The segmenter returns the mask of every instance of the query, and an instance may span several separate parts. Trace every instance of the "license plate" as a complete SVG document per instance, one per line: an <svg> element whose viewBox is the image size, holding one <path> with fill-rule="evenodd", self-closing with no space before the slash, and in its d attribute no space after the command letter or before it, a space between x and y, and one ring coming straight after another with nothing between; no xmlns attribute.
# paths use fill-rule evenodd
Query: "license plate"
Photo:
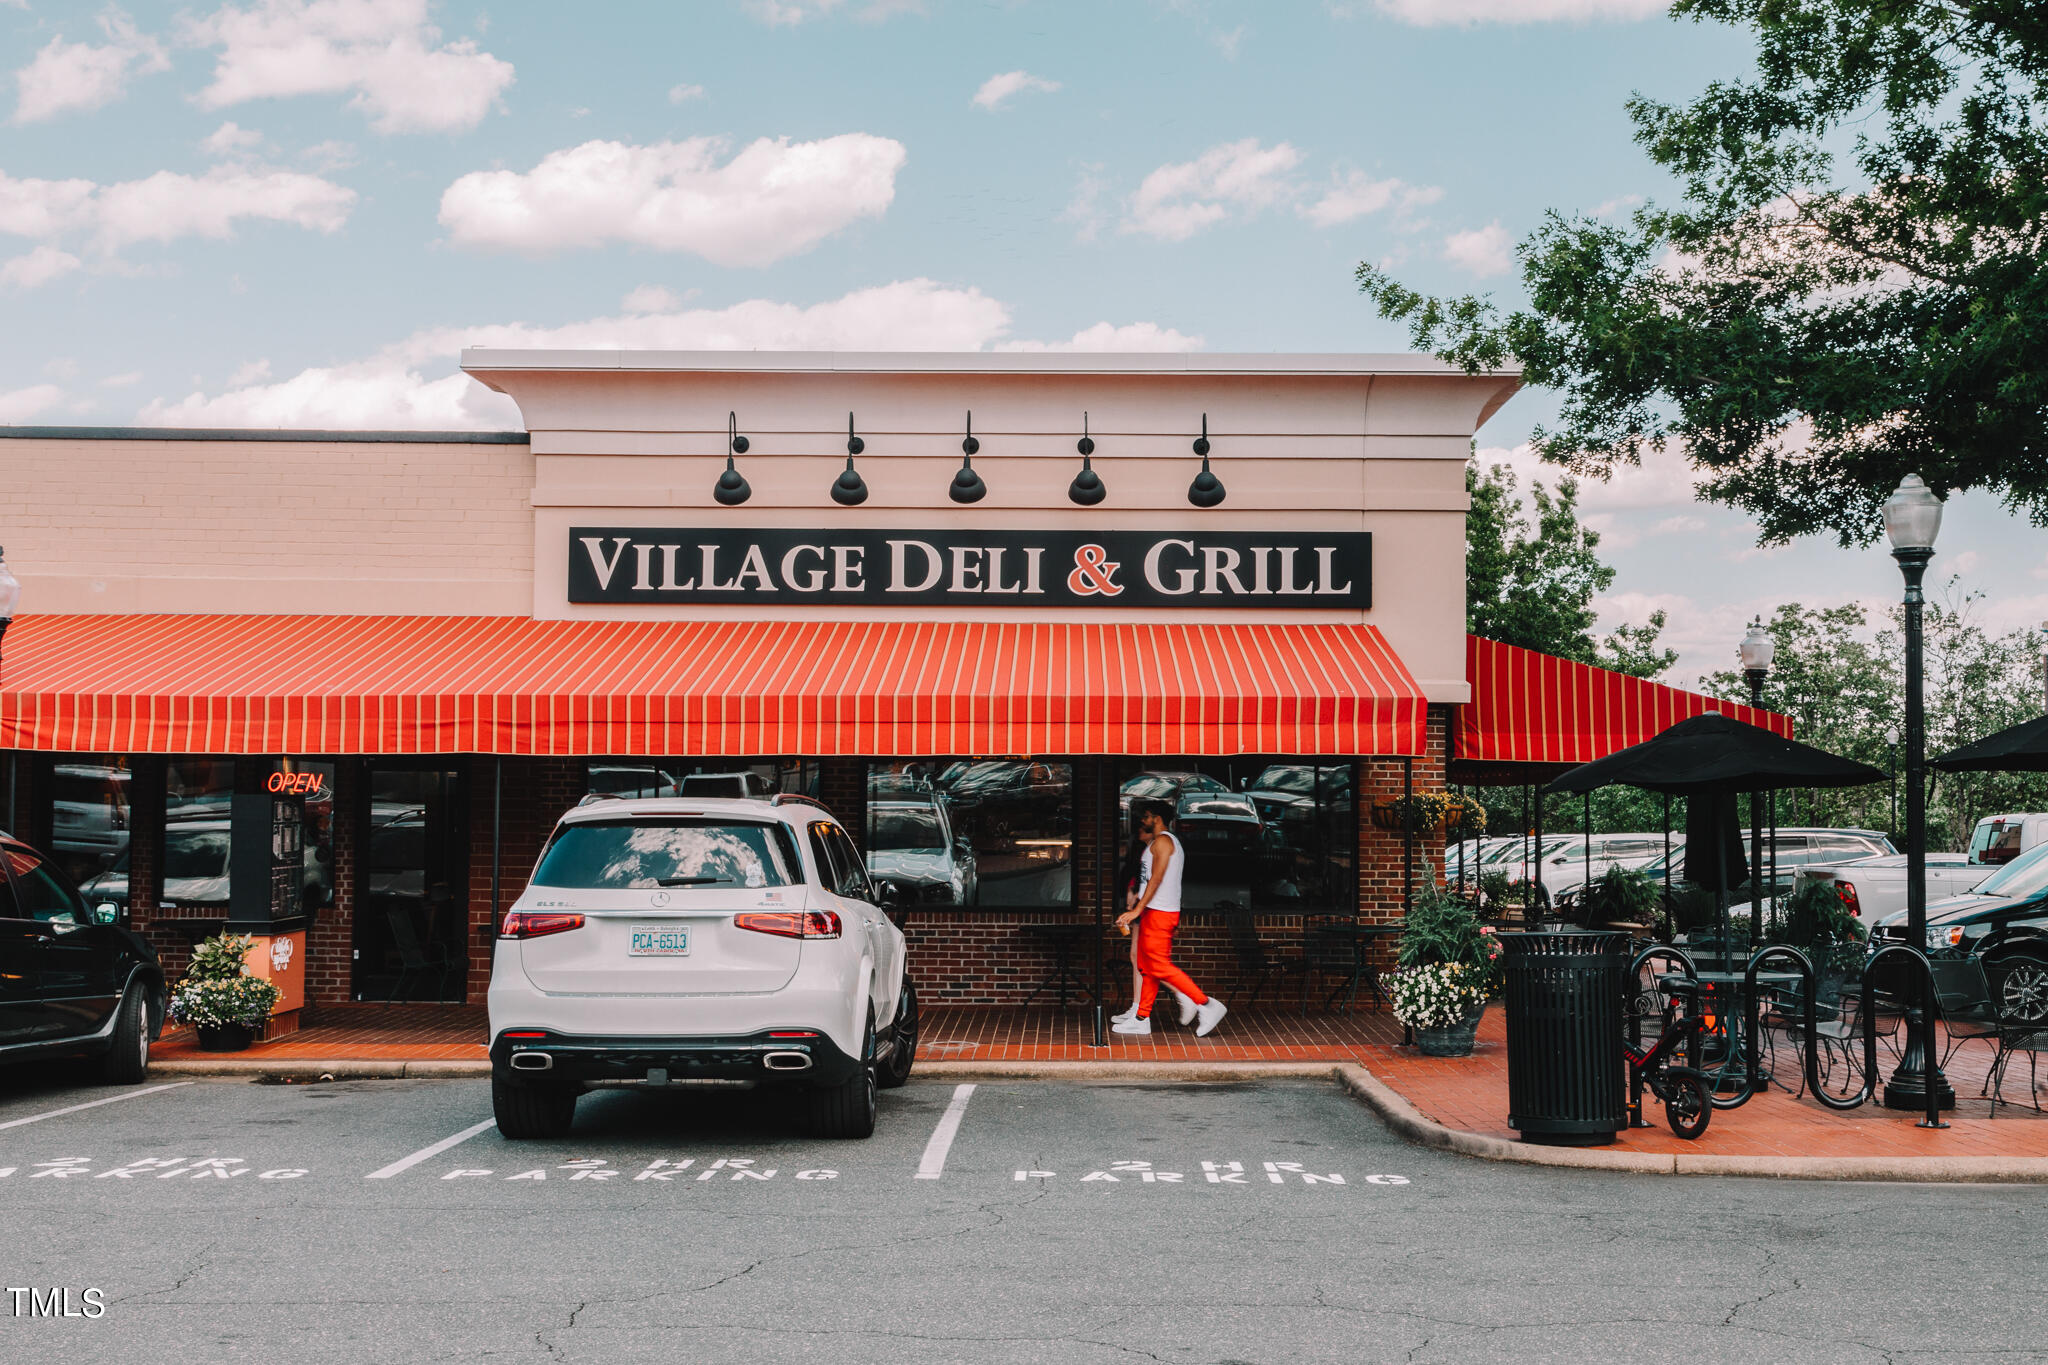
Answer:
<svg viewBox="0 0 2048 1365"><path fill-rule="evenodd" d="M687 956L689 952L687 928L655 928L631 930L629 956Z"/></svg>

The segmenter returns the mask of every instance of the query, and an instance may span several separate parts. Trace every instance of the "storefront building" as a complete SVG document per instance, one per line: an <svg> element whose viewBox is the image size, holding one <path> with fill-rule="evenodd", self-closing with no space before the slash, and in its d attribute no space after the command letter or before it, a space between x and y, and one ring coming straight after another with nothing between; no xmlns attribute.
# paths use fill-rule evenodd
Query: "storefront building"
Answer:
<svg viewBox="0 0 2048 1365"><path fill-rule="evenodd" d="M1313 916L1393 920L1442 850L1375 825L1373 803L1441 787L1456 713L1471 698L1464 618L1464 472L1474 433L1518 387L1514 373L1468 374L1413 356L1113 356L466 351L464 369L517 402L527 430L504 433L191 432L15 428L0 434L10 474L1 545L24 588L23 609L0 643L0 790L7 826L57 857L93 900L122 903L176 972L195 939L231 923L289 941L312 1007L392 999L481 1002L497 913L516 896L556 816L589 793L807 792L829 804L904 898L914 974L928 1003L1018 1004L1043 984L1079 927L1117 909L1129 801L1172 795L1190 853L1184 953L1196 975L1227 983L1299 940Z"/></svg>

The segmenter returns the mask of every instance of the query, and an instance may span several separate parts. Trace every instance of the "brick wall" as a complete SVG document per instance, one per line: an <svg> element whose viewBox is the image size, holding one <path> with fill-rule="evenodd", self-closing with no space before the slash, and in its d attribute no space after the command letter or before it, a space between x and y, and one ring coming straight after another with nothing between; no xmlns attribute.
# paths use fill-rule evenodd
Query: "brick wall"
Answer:
<svg viewBox="0 0 2048 1365"><path fill-rule="evenodd" d="M318 911L307 937L306 993L310 1006L341 1004L352 999L354 917L360 897L360 874L370 815L367 766L362 759L337 759L333 797L333 904Z"/></svg>
<svg viewBox="0 0 2048 1365"><path fill-rule="evenodd" d="M579 758L478 757L469 760L470 852L466 946L466 992L469 1003L482 1004L488 991L496 925L502 912L523 892L543 844L559 816L583 797L586 785L586 761ZM497 903L492 902L492 837L497 765L502 762L502 820L499 862L501 895Z"/></svg>

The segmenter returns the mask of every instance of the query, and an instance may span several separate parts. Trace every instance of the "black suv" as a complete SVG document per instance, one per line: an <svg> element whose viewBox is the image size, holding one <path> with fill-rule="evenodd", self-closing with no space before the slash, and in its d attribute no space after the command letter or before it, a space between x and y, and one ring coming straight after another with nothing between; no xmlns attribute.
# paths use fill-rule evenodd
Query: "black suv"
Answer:
<svg viewBox="0 0 2048 1365"><path fill-rule="evenodd" d="M161 1034L165 1003L165 979L153 949L126 925L126 912L112 903L89 904L50 858L0 832L0 1063L77 1054L97 1057L99 1077L106 1083L131 1084L145 1079L150 1042Z"/></svg>

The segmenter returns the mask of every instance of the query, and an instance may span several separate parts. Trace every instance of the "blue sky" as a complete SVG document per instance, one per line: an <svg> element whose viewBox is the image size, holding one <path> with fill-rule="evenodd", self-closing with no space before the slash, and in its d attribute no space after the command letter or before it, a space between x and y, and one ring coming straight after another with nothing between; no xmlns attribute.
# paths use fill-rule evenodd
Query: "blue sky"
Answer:
<svg viewBox="0 0 2048 1365"><path fill-rule="evenodd" d="M1548 209L1609 213L1669 190L1632 145L1621 105L1633 89L1680 99L1747 60L1741 34L1668 20L1654 0L1094 0L765 0L519 5L392 0L242 0L112 6L0 0L0 110L0 422L373 426L516 425L516 414L453 371L458 346L475 343L967 348L1032 345L1229 350L1399 350L1405 335L1375 319L1350 284L1358 260L1383 261L1420 289L1515 291L1505 249ZM1731 652L1740 620L1793 592L1811 602L1889 598L1897 580L1884 554L1809 543L1759 555L1741 516L1692 503L1682 469L1670 466L1587 491L1588 513L1620 571L1609 620L1667 608L1685 680ZM1944 566L1993 592L1989 619L2013 627L2048 616L2048 566L2040 535L1979 498L1951 510ZM1506 456L1554 406L1526 392L1484 431L1481 444Z"/></svg>

